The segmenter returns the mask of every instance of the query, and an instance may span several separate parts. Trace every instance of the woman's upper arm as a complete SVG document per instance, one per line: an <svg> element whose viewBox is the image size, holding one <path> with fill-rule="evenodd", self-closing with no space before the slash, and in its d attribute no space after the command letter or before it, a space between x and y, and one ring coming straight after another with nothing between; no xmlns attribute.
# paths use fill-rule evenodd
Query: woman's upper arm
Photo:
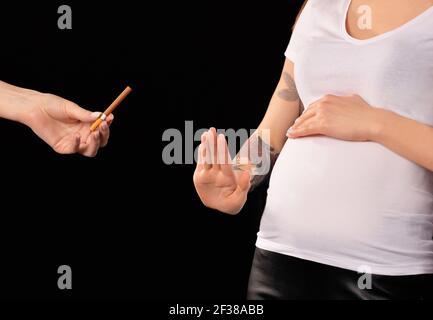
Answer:
<svg viewBox="0 0 433 320"><path fill-rule="evenodd" d="M294 80L294 63L288 59L286 59L281 75L280 79L271 100L265 115L258 129L261 130L270 130L270 145L278 152L281 150L286 140L286 132L300 114L303 107L298 94Z"/></svg>

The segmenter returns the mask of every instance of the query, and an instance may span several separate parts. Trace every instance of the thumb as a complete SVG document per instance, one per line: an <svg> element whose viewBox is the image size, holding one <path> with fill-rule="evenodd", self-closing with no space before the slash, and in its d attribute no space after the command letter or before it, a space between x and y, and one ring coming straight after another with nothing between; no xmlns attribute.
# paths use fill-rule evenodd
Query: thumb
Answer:
<svg viewBox="0 0 433 320"><path fill-rule="evenodd" d="M240 191L245 192L246 192L249 190L250 186L250 175L249 171L243 171L239 178L238 183L239 189L240 187Z"/></svg>
<svg viewBox="0 0 433 320"><path fill-rule="evenodd" d="M97 120L101 114L101 112L92 112L83 108L79 107L76 103L70 103L66 105L66 112L70 119L78 120L84 122L91 122Z"/></svg>

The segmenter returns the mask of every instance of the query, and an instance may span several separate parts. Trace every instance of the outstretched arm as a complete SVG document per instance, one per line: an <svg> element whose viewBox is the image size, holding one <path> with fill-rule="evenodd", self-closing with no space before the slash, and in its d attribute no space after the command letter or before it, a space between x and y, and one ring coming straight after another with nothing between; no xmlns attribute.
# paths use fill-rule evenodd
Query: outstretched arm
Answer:
<svg viewBox="0 0 433 320"><path fill-rule="evenodd" d="M267 177L262 175L254 175L254 170L246 170L242 168L244 163L237 163L238 159L242 161L242 156L236 158L234 167L229 158L227 144L224 135L217 136L216 130L213 128L203 134L199 152L199 159L193 180L199 197L206 206L230 214L236 214L241 210L246 201L248 192ZM241 149L241 154L243 149L254 148L260 145L264 145L264 150L270 151L271 163L275 161L286 140L285 134L294 121L300 115L300 101L293 78L293 62L286 60L281 77L266 113L256 132L247 141ZM247 158L247 162L255 163L254 159ZM253 173L251 180L249 172ZM232 170L236 167L240 170Z"/></svg>
<svg viewBox="0 0 433 320"><path fill-rule="evenodd" d="M109 136L109 125L113 119L112 115L107 119L107 123L102 124L98 130L92 133L90 131L90 124L98 118L100 113L93 113L80 107L72 102L57 96L17 87L0 81L0 117L25 124L29 127L43 140L57 152L64 154L79 153L91 157L95 156L100 148L107 144Z"/></svg>

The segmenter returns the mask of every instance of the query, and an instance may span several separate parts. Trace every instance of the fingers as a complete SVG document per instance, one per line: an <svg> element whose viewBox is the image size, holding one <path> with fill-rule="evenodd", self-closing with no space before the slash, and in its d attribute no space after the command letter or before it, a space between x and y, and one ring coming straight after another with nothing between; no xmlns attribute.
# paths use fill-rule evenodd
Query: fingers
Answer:
<svg viewBox="0 0 433 320"><path fill-rule="evenodd" d="M204 138L204 168L208 170L212 168L212 167L211 148L209 140L210 140L209 133L209 131L205 133Z"/></svg>
<svg viewBox="0 0 433 320"><path fill-rule="evenodd" d="M92 112L88 110L84 109L80 107L76 104L68 101L69 102L65 104L65 112L68 117L72 120L76 120L84 122L92 122L98 119L98 118L101 114L101 112Z"/></svg>
<svg viewBox="0 0 433 320"><path fill-rule="evenodd" d="M232 172L231 164L230 155L225 138L222 134L218 135L215 128L211 128L206 132L202 134L201 139L201 143L198 149L198 155L197 168L202 169L211 170L209 169L218 170L222 169L227 173Z"/></svg>
<svg viewBox="0 0 433 320"><path fill-rule="evenodd" d="M71 135L69 136L64 139L61 140L53 146L53 149L57 152L61 154L72 154L78 152L79 147L81 138L79 133L75 133L77 134Z"/></svg>
<svg viewBox="0 0 433 320"><path fill-rule="evenodd" d="M217 160L220 165L220 168L223 173L229 175L233 174L232 164L231 163L230 156L225 137L223 134L219 134L217 140L217 152L218 158Z"/></svg>
<svg viewBox="0 0 433 320"><path fill-rule="evenodd" d="M100 146L101 140L101 136L100 132L94 132L96 133L92 133L89 138L90 140L88 143L88 147L85 153L83 154L89 157L94 157L96 156Z"/></svg>
<svg viewBox="0 0 433 320"><path fill-rule="evenodd" d="M79 133L78 133L73 136L73 138L72 149L70 153L75 153L79 151L79 147L81 142L81 137Z"/></svg>
<svg viewBox="0 0 433 320"><path fill-rule="evenodd" d="M314 110L311 110L307 109L307 110L303 115L296 119L294 123L289 129L287 133L287 136L289 136L291 132L292 132L305 124L305 122L314 117L316 114Z"/></svg>
<svg viewBox="0 0 433 320"><path fill-rule="evenodd" d="M206 168L206 137L207 133L206 132L201 135L201 144L200 144L198 149L198 153L197 170L207 169Z"/></svg>
<svg viewBox="0 0 433 320"><path fill-rule="evenodd" d="M318 134L318 127L317 123L318 121L319 113L323 113L323 107L328 108L330 103L335 100L336 96L331 95L327 95L322 98L316 101L310 105L307 109L295 122L292 127L290 127L287 133L287 137L293 138L296 137L314 134Z"/></svg>
<svg viewBox="0 0 433 320"><path fill-rule="evenodd" d="M293 133L295 129L299 128L302 125L309 119L315 116L316 114L316 108L315 104L311 104L305 111L302 115L297 118L294 123L288 130L286 134L287 137L292 137L291 133Z"/></svg>
<svg viewBox="0 0 433 320"><path fill-rule="evenodd" d="M109 126L107 122L105 121L103 121L100 126L100 132L101 140L100 145L101 147L105 147L108 143L109 138L110 134Z"/></svg>
<svg viewBox="0 0 433 320"><path fill-rule="evenodd" d="M204 169L204 153L203 146L201 143L198 148L198 157L197 161L196 170L200 170L199 171Z"/></svg>
<svg viewBox="0 0 433 320"><path fill-rule="evenodd" d="M89 157L95 157L97 153L101 143L101 135L99 130L98 130L89 135L86 142L80 144L79 151L82 155Z"/></svg>
<svg viewBox="0 0 433 320"><path fill-rule="evenodd" d="M114 116L115 115L111 114L107 117L106 121L110 127L110 125L111 125L114 119Z"/></svg>
<svg viewBox="0 0 433 320"><path fill-rule="evenodd" d="M217 138L217 134L216 129L212 127L209 131L208 140L209 147L210 153L210 157L213 169L217 169L216 170L220 169L220 165L218 161L218 153Z"/></svg>
<svg viewBox="0 0 433 320"><path fill-rule="evenodd" d="M287 134L289 138L295 138L313 135L320 134L320 127L317 122L315 117L312 117L308 119L302 124L297 127L293 127L289 130Z"/></svg>
<svg viewBox="0 0 433 320"><path fill-rule="evenodd" d="M110 114L107 118L106 120L102 121L98 129L100 133L100 146L101 148L104 147L108 144L109 136L110 138L110 131L109 127L113 121L115 119L114 118L113 114Z"/></svg>

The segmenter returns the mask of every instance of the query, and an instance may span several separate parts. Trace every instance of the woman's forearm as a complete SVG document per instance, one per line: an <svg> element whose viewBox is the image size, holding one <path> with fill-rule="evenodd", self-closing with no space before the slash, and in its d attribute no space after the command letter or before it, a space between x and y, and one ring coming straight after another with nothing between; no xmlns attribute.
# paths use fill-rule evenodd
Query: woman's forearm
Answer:
<svg viewBox="0 0 433 320"><path fill-rule="evenodd" d="M389 149L411 161L416 163L421 166L433 171L433 128L411 119L399 115L390 111L382 109L377 109L377 121L372 131L372 135L370 140L380 143Z"/></svg>
<svg viewBox="0 0 433 320"><path fill-rule="evenodd" d="M6 119L23 123L26 115L33 104L36 96L40 94L38 92L13 86L4 82L0 81L0 118L4 118Z"/></svg>
<svg viewBox="0 0 433 320"><path fill-rule="evenodd" d="M251 186L250 191L259 185L269 177L274 165L283 146L287 138L285 135L288 129L299 116L302 112L303 108L294 80L294 66L292 62L286 59L284 67L278 84L270 102L267 111L256 132L241 149L240 155L244 149L250 150L253 154L260 155L257 159L251 159L253 163L260 163L260 168L256 167L257 170L250 171L251 175Z"/></svg>
<svg viewBox="0 0 433 320"><path fill-rule="evenodd" d="M433 171L433 128L411 119L402 116L389 110L378 107L373 107L358 95L354 94L346 96L327 95L311 104L308 108L288 131L288 137L294 139L315 135L322 135L346 141L375 141L405 158L421 166Z"/></svg>

